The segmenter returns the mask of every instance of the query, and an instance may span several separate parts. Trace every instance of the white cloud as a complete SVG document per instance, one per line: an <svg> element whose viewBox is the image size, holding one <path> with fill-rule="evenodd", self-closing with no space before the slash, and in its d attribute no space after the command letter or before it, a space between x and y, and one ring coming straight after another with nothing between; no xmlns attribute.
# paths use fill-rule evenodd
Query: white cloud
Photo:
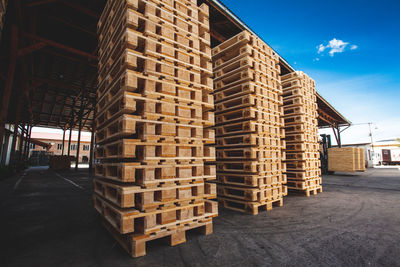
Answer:
<svg viewBox="0 0 400 267"><path fill-rule="evenodd" d="M325 45L323 44L319 44L321 45L317 46L318 52L318 54L322 54L325 50L329 50L328 54L332 57L333 57L335 53L341 53L345 51L346 47L350 44L349 42L345 42L341 40L334 38L328 42L329 43ZM358 46L353 44L350 48L352 50L354 50L358 48Z"/></svg>
<svg viewBox="0 0 400 267"><path fill-rule="evenodd" d="M359 47L356 45L351 45L350 49L353 50L355 50Z"/></svg>
<svg viewBox="0 0 400 267"><path fill-rule="evenodd" d="M326 48L323 44L321 44L317 47L318 49L318 53L322 53Z"/></svg>

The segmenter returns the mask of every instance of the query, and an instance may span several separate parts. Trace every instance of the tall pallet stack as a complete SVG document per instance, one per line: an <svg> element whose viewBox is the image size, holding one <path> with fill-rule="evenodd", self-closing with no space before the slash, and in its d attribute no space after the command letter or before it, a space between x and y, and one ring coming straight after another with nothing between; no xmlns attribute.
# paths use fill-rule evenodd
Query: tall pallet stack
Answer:
<svg viewBox="0 0 400 267"><path fill-rule="evenodd" d="M308 196L322 191L322 183L319 157L318 132L318 116L316 98L315 81L302 72L297 71L282 76L284 119L285 126L287 181L288 189L296 192L304 193Z"/></svg>
<svg viewBox="0 0 400 267"><path fill-rule="evenodd" d="M104 219L104 225L133 257L145 255L145 245L147 241L168 236L171 246L185 242L185 231L197 228L208 234L212 233L212 218L218 215L217 202L209 200L216 198L216 185L207 181L215 180L215 166L203 164L209 161L215 161L215 148L204 144L213 144L215 139L212 127L214 122L212 89L213 91L208 6L204 5L198 7L195 0L108 0L98 25L99 41L99 62L96 142L97 142L96 158L101 162L95 168L94 192L93 197L95 207Z"/></svg>
<svg viewBox="0 0 400 267"><path fill-rule="evenodd" d="M260 209L270 210L274 204L283 206L283 197L288 192L285 185L286 179L284 174L285 166L283 162L285 143L280 139L284 137L282 114L282 91L280 81L280 71L278 55L267 45L262 41L248 32L244 31L212 49L214 76L214 91L216 126L217 179L218 183L217 190L219 204L226 208L258 215Z"/></svg>
<svg viewBox="0 0 400 267"><path fill-rule="evenodd" d="M7 4L8 0L0 0L0 39L1 41L3 27L4 27L5 14L7 9Z"/></svg>

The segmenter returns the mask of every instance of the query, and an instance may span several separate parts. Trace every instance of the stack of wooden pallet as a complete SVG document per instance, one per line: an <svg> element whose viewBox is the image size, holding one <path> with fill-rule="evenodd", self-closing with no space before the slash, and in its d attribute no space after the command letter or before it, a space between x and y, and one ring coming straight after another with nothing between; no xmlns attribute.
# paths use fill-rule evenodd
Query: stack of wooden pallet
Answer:
<svg viewBox="0 0 400 267"><path fill-rule="evenodd" d="M345 147L341 148L328 148L328 171L348 172L365 171L365 151L363 148L349 147Z"/></svg>
<svg viewBox="0 0 400 267"><path fill-rule="evenodd" d="M4 25L5 15L7 7L7 4L8 0L0 0L0 39L1 41L2 32Z"/></svg>
<svg viewBox="0 0 400 267"><path fill-rule="evenodd" d="M315 81L302 72L293 72L282 76L284 119L285 126L287 181L288 189L294 191L303 192L308 196L322 191L322 184L319 155L318 134L318 129Z"/></svg>
<svg viewBox="0 0 400 267"><path fill-rule="evenodd" d="M215 161L215 147L204 145L214 143L214 130L210 128L214 123L212 87L212 70L209 27L209 12L207 4L198 7L195 0L108 0L98 25L99 41L99 65L96 140L97 144L96 157L101 163L95 166L94 195L94 206L104 218L104 224L128 252L134 257L145 255L146 241L169 236L172 246L185 241L185 231L194 228L204 230L205 234L212 233L212 218L218 215L217 202L208 200L216 197L216 185L205 181L215 180L215 165L204 165L208 161Z"/></svg>
<svg viewBox="0 0 400 267"><path fill-rule="evenodd" d="M219 45L212 50L213 59L216 130L218 201L225 208L256 214L260 208L268 210L272 209L272 204L283 205L283 197L287 192L285 184L286 178L283 172L286 166L282 161L284 157L283 125L282 114L282 91L280 81L280 71L278 55L267 45L262 41L248 32L244 31Z"/></svg>

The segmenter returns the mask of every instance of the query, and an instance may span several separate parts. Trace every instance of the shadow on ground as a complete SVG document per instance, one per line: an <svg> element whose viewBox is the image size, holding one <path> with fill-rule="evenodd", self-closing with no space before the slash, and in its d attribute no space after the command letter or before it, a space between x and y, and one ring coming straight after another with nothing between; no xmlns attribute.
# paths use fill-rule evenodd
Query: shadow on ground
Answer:
<svg viewBox="0 0 400 267"><path fill-rule="evenodd" d="M267 265L282 266L323 265L327 266L350 265L400 265L400 171L396 169L370 169L365 173L353 175L343 174L323 177L324 193L307 198L302 196L287 196L283 207L275 208L270 212L262 212L257 216L248 215L220 209L220 215L214 221L214 234L207 236L192 233L188 234L186 243L175 247L169 247L161 240L151 241L147 247L147 256L132 260L102 226L99 217L92 207L91 196L91 178L84 169L57 173L41 168L30 170L19 176L6 179L0 182L0 205L2 217L0 228L1 243L0 258L1 266L150 266L154 265L175 266L206 266L227 265L232 266Z"/></svg>

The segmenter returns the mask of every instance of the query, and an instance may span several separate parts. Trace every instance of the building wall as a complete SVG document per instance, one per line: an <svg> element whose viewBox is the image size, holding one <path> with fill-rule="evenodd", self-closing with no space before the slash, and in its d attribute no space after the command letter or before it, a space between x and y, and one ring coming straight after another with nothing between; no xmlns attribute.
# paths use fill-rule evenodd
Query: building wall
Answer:
<svg viewBox="0 0 400 267"><path fill-rule="evenodd" d="M390 150L391 156L391 160L393 161L400 162L400 147L392 146L374 146L374 151L375 155L374 162L375 165L379 165L383 160L382 151L383 149Z"/></svg>
<svg viewBox="0 0 400 267"><path fill-rule="evenodd" d="M62 155L62 140L57 140L43 139L35 138L38 140L45 143L51 144L51 145L50 149L46 150L48 149L41 147L37 145L31 144L30 155L32 155L33 151L46 151L51 153L54 155ZM81 141L80 145L79 162L88 161L90 157L90 142ZM70 154L72 156L76 156L77 150L77 142L75 141L71 141L71 145ZM64 144L65 146L64 151L64 155L67 155L68 151L68 140L66 140Z"/></svg>
<svg viewBox="0 0 400 267"><path fill-rule="evenodd" d="M391 154L391 160L394 161L400 161L400 143L396 141L392 140L394 141L384 142L381 141L375 142L373 148L370 143L368 144L358 144L342 145L345 147L347 146L364 148L365 152L365 156L367 167L372 167L375 165L381 165L382 161L383 161L382 150L385 149L390 150Z"/></svg>

